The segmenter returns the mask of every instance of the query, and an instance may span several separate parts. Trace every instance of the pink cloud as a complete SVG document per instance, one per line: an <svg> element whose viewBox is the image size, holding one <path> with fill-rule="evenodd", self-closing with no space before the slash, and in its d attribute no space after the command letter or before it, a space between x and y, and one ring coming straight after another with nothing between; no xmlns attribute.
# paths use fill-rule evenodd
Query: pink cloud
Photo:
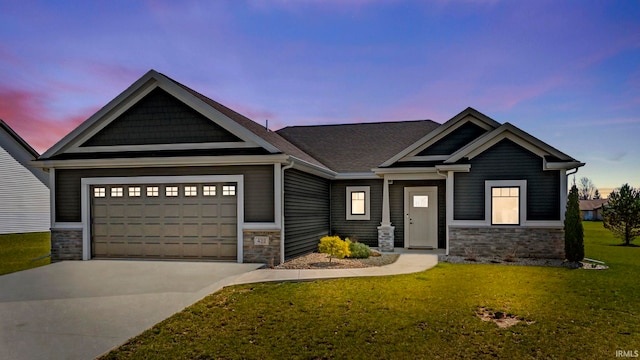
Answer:
<svg viewBox="0 0 640 360"><path fill-rule="evenodd" d="M76 115L60 120L51 115L51 110L46 105L48 98L47 94L10 88L0 84L0 117L6 122L35 149L41 154L68 133L98 109L87 109Z"/></svg>

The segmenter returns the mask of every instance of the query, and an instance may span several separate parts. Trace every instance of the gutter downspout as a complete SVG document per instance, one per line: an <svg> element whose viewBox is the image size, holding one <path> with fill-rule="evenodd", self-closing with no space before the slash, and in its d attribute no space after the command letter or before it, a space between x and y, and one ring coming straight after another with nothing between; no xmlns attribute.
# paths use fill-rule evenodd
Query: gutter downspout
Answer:
<svg viewBox="0 0 640 360"><path fill-rule="evenodd" d="M285 218L284 216L285 212L284 207L285 209L284 189L285 175L285 170L292 168L294 165L294 160L288 160L289 164L281 168L281 188L280 186L281 192L280 196L281 198L281 222L280 227L281 231L280 242L280 263L284 263L285 259Z"/></svg>

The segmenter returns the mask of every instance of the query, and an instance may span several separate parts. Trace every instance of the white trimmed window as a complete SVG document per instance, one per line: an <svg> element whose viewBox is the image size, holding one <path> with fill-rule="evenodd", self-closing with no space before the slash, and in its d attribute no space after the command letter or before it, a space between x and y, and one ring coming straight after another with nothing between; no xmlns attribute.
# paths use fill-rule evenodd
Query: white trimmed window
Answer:
<svg viewBox="0 0 640 360"><path fill-rule="evenodd" d="M112 187L111 190L111 197L123 197L124 193L124 191L122 187Z"/></svg>
<svg viewBox="0 0 640 360"><path fill-rule="evenodd" d="M197 186L185 186L184 189L184 196L187 197L192 197L197 196Z"/></svg>
<svg viewBox="0 0 640 360"><path fill-rule="evenodd" d="M214 185L204 185L203 188L203 196L215 196L216 194L216 186Z"/></svg>
<svg viewBox="0 0 640 360"><path fill-rule="evenodd" d="M346 220L370 220L370 186L347 186L346 191Z"/></svg>
<svg viewBox="0 0 640 360"><path fill-rule="evenodd" d="M234 185L223 185L222 190L222 195L225 196L235 196L236 194L236 186Z"/></svg>
<svg viewBox="0 0 640 360"><path fill-rule="evenodd" d="M159 187L157 186L147 186L146 189L146 193L147 197L158 197L159 195Z"/></svg>
<svg viewBox="0 0 640 360"><path fill-rule="evenodd" d="M526 219L526 180L506 180L502 181L485 181L486 208L486 212L485 216L490 220L491 225L521 225Z"/></svg>
<svg viewBox="0 0 640 360"><path fill-rule="evenodd" d="M98 187L94 188L94 197L97 198L102 198L106 197L106 189L103 187Z"/></svg>
<svg viewBox="0 0 640 360"><path fill-rule="evenodd" d="M140 197L141 195L141 188L139 187L129 187L128 190L129 197Z"/></svg>
<svg viewBox="0 0 640 360"><path fill-rule="evenodd" d="M166 186L165 191L165 196L168 197L177 197L178 195L178 187L176 186Z"/></svg>

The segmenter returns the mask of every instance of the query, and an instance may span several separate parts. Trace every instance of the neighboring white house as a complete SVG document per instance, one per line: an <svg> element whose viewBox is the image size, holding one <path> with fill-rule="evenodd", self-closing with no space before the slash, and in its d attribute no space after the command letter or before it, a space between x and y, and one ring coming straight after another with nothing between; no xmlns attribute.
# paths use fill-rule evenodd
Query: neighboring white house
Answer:
<svg viewBox="0 0 640 360"><path fill-rule="evenodd" d="M39 154L2 120L0 120L0 234L35 232L50 231L50 216L48 174L41 169L32 167L29 163L37 158Z"/></svg>

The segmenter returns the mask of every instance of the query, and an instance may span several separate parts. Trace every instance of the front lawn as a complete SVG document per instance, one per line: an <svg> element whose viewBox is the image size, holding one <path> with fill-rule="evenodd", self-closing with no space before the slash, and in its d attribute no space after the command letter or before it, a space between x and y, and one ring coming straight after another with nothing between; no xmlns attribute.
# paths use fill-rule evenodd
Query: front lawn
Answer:
<svg viewBox="0 0 640 360"><path fill-rule="evenodd" d="M486 265L439 264L436 268L417 274L375 278L357 278L295 283L269 283L229 287L210 296L150 329L104 357L108 359L136 358L195 359L232 358L298 358L309 359L332 358L394 359L433 358L572 358L591 359L616 358L616 350L640 350L640 248L615 246L621 241L612 238L600 223L585 223L586 256L605 261L611 268L607 270L571 270L563 268ZM491 322L483 322L475 314L481 307L517 315L526 321L502 330Z"/></svg>
<svg viewBox="0 0 640 360"><path fill-rule="evenodd" d="M40 232L38 233L6 234L0 235L0 275L46 265L50 263L50 258L47 257L34 261L34 259L47 255L50 251L50 232Z"/></svg>

